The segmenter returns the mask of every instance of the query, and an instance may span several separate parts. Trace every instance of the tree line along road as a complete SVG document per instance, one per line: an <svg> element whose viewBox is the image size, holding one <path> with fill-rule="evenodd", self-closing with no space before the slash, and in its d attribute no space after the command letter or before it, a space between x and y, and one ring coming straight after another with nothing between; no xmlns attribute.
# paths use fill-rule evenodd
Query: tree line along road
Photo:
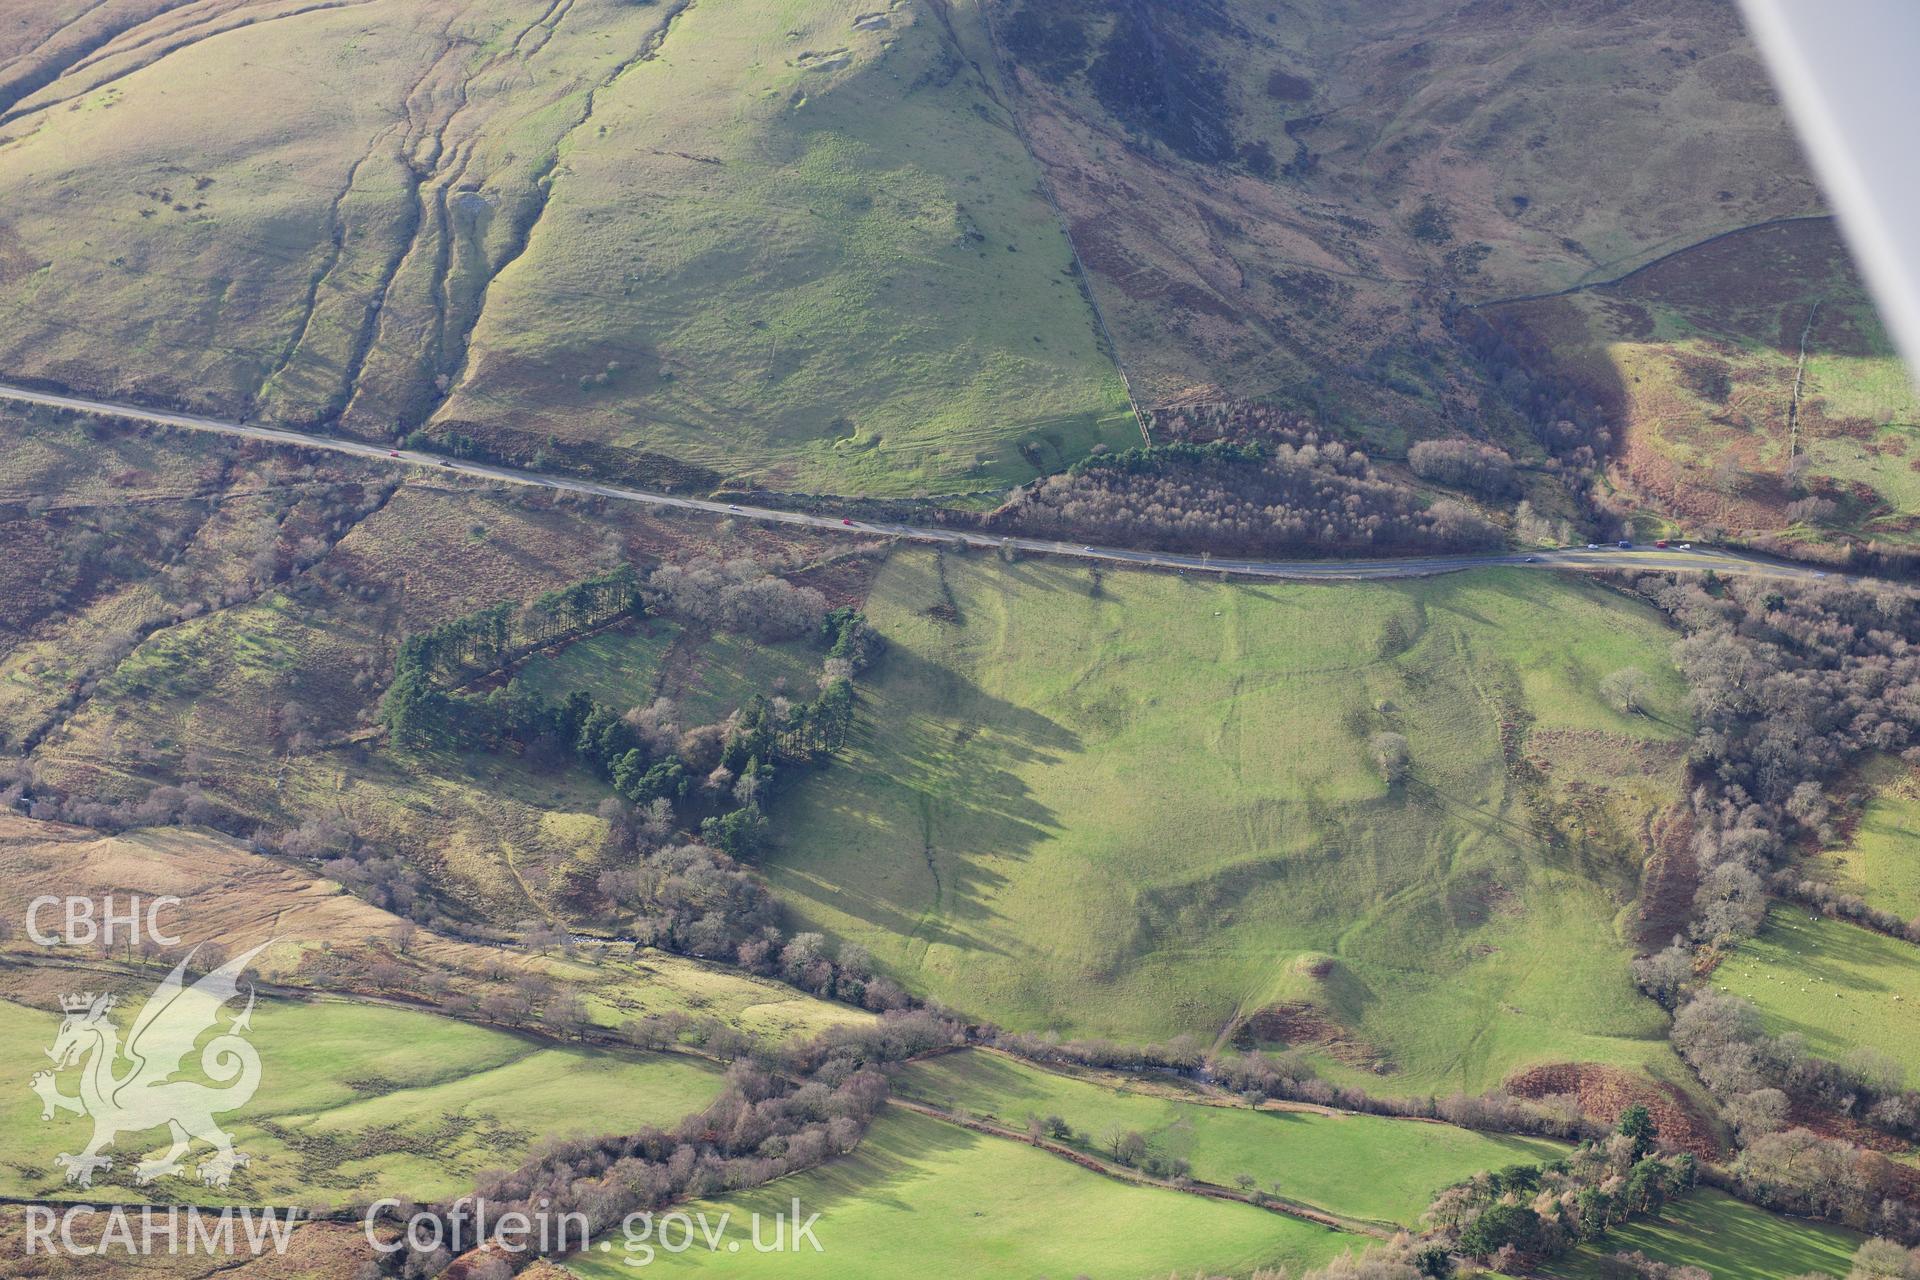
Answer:
<svg viewBox="0 0 1920 1280"><path fill-rule="evenodd" d="M1356 580L1418 577L1485 567L1597 572L1626 570L1704 572L1805 580L1835 578L1905 589L1899 584L1727 549L1581 548L1371 559L1313 560L1261 560L1110 547L822 515L666 494L299 431L53 393L0 383L1 400L336 453L491 481L545 488L605 499L867 536L883 536L930 543L1040 554L1153 568L1215 572L1282 580Z"/></svg>

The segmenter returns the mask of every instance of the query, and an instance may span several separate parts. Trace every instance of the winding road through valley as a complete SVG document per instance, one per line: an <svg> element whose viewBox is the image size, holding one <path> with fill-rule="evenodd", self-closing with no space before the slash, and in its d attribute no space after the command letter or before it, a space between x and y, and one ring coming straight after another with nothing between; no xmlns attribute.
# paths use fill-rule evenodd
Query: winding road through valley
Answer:
<svg viewBox="0 0 1920 1280"><path fill-rule="evenodd" d="M1716 573L1806 580L1840 578L1863 582L1876 580L1739 551L1707 548L1574 548L1372 559L1320 560L1266 560L1131 549L823 515L668 494L454 458L430 452L391 448L356 440L53 393L0 383L0 401L10 401L312 449L492 481L546 488L605 499L853 534L995 550L1009 548L1022 552L1163 569L1206 571L1280 580L1348 580L1417 577L1484 567L1600 572L1628 569Z"/></svg>

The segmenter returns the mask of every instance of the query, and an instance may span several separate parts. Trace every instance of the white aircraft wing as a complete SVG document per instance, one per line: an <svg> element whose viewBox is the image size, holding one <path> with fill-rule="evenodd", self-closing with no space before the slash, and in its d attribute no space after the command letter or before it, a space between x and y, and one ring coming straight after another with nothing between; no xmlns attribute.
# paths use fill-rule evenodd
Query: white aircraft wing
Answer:
<svg viewBox="0 0 1920 1280"><path fill-rule="evenodd" d="M1750 28L1768 62L1811 161L1897 346L1920 378L1920 0L1741 0Z"/></svg>

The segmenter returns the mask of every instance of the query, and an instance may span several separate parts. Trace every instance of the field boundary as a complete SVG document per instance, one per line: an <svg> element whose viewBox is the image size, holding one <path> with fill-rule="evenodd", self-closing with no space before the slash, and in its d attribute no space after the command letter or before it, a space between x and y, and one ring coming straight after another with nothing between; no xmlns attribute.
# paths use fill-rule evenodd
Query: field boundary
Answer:
<svg viewBox="0 0 1920 1280"><path fill-rule="evenodd" d="M1832 214L1810 214L1774 218L1716 233L1700 240L1660 254L1619 275L1610 278L1579 283L1556 290L1475 301L1461 304L1462 309L1468 311L1561 298L1619 285L1649 270L1695 250L1704 248L1742 234L1783 226L1833 221Z"/></svg>
<svg viewBox="0 0 1920 1280"><path fill-rule="evenodd" d="M336 991L290 985L259 978L251 983L263 996L304 1004L334 1003L355 1006L374 1006L405 1012L438 1017L552 1047L586 1047L636 1055L667 1054L683 1056L724 1068L732 1061L682 1044L650 1049L631 1043L615 1030L596 1026L588 1027L571 1038L560 1036L538 1023L514 1024L467 1016L424 999L347 990ZM0 954L0 969L52 969L99 974L103 976L148 978L161 969L148 969L109 960L70 960L32 955Z"/></svg>
<svg viewBox="0 0 1920 1280"><path fill-rule="evenodd" d="M1115 1180L1208 1198L1236 1202L1337 1230L1386 1238L1390 1235L1387 1225L1342 1217L1281 1197L1269 1195L1261 1198L1197 1179L1181 1184L1106 1161L1068 1145L892 1094L889 1103L930 1118L986 1135L1028 1145Z"/></svg>

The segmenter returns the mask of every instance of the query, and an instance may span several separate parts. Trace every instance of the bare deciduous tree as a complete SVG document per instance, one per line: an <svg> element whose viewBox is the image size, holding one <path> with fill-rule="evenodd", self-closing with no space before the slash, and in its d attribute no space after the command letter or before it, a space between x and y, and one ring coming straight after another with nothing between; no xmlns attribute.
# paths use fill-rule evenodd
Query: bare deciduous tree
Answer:
<svg viewBox="0 0 1920 1280"><path fill-rule="evenodd" d="M1411 768L1410 749L1406 737L1394 732L1381 732L1373 735L1369 741L1369 749L1375 763L1390 784L1397 785L1409 776Z"/></svg>
<svg viewBox="0 0 1920 1280"><path fill-rule="evenodd" d="M1640 668L1628 667L1612 672L1600 681L1599 690L1603 698L1611 705L1625 714L1638 714L1644 711L1646 702L1652 690L1651 681Z"/></svg>

